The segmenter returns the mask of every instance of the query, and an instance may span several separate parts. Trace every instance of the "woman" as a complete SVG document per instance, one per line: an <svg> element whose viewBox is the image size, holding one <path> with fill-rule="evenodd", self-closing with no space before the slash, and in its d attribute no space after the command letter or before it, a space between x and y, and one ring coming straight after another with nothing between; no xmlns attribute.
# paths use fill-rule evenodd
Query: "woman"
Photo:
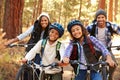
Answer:
<svg viewBox="0 0 120 80"><path fill-rule="evenodd" d="M111 56L109 52L101 42L96 39L96 38L92 36L88 36L88 33L86 29L84 28L82 23L78 20L74 20L70 21L67 27L67 29L70 34L72 38L72 39L69 44L67 48L66 49L66 50L63 60L64 63L69 63L69 60L78 60L84 63L94 63L98 62L98 59L96 57L98 56L94 55L98 53L94 53L94 47L96 47L102 51L102 55L106 57L106 63L107 61L109 65L113 67L114 66L114 62L111 58ZM82 65L78 65L77 69L78 69L76 73L75 80L86 80L87 67ZM101 75L99 73L92 70L91 71L91 80L102 80Z"/></svg>
<svg viewBox="0 0 120 80"><path fill-rule="evenodd" d="M27 52L34 46L34 44L38 42L40 39L44 39L48 36L48 32L49 26L51 23L50 22L50 18L48 14L44 12L42 12L39 17L38 20L35 21L34 25L33 25L25 32L21 34L15 38L12 39L5 43L6 46L15 42L22 40L31 34L31 36L27 44L33 44L33 45L29 45L26 49L26 53ZM36 53L35 62L39 64L40 58L38 54L37 55Z"/></svg>

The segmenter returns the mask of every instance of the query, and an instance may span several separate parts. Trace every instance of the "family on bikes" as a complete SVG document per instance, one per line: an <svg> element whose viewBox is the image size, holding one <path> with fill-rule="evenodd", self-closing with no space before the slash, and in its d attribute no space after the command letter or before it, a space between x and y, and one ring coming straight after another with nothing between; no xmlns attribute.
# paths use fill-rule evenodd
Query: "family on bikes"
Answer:
<svg viewBox="0 0 120 80"><path fill-rule="evenodd" d="M36 44L34 45L29 45L26 49L26 54L24 58L22 60L23 63L25 63L30 60L32 60L37 64L41 64L48 65L54 62L62 63L66 65L67 66L70 62L72 60L76 60L82 62L80 63L89 64L94 64L98 62L100 60L102 60L108 63L109 71L108 70L109 75L107 80L113 80L113 75L115 70L117 66L117 62L111 50L111 43L112 37L115 33L116 34L120 35L120 28L117 24L113 24L112 22L107 21L107 16L106 12L102 9L98 9L100 10L96 11L95 17L93 21L90 25L86 26L83 25L80 20L74 19L69 22L67 26L67 30L69 33L71 38L67 47L65 47L65 43L64 42L60 42L59 40L64 34L65 29L64 28L60 23L56 22L52 23L50 22L50 18L48 14L44 12L40 14L39 19L35 21L35 23L25 32L16 37L17 38L12 39L5 43L6 46L23 39L30 35L32 35L31 36L27 44ZM75 75L74 80L84 80L88 79L86 78L87 70L90 68L86 66L81 64L77 64L75 65L71 64L72 68L73 67ZM45 67L45 74L50 74L51 76L50 80L62 80L63 68L60 66L59 65L56 69L52 68L53 69ZM90 80L103 80L102 75L97 71L92 70L94 69L90 69ZM97 67L93 67L97 70L99 70L99 66L95 66ZM22 79L25 80L27 80L27 71L25 75L26 79ZM40 72L41 71L37 71L38 76Z"/></svg>

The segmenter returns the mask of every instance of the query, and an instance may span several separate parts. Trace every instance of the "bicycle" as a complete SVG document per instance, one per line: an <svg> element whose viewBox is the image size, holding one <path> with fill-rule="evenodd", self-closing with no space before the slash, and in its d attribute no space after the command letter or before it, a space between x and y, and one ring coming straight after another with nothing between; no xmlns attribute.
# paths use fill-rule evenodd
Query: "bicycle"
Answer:
<svg viewBox="0 0 120 80"><path fill-rule="evenodd" d="M28 65L26 66L31 69L28 70L30 70L29 73L28 80L51 80L51 76L49 75L46 76L45 70L44 69L45 67L49 67L49 65L51 69L54 68L58 68L56 67L62 65L56 62L50 63L52 64L46 65L41 64L39 65L37 64L32 61L27 61L26 65ZM24 80L24 74L23 76L24 70L24 66L25 66L24 64L21 68L21 71L20 69L16 77L16 80ZM37 71L38 70L40 71L39 75Z"/></svg>
<svg viewBox="0 0 120 80"><path fill-rule="evenodd" d="M18 71L16 76L16 80L26 80L24 76L26 75L24 75L26 72L27 76L27 80L51 80L51 75L50 74L46 74L44 68L44 67L48 67L51 66L51 68L56 68L54 67L58 68L56 67L61 66L62 68L63 64L58 63L60 64L54 62L54 63L48 65L38 64L37 64L32 61L27 61L27 63L22 65ZM29 45L35 45L33 44L11 44L7 46L11 47L10 48L19 46L22 47L27 47Z"/></svg>
<svg viewBox="0 0 120 80"><path fill-rule="evenodd" d="M91 70L101 73L102 77L102 80L108 80L107 72L107 68L106 68L108 65L108 63L104 61L98 61L97 63L91 64L86 64L81 62L77 60L70 60L70 64L80 64L86 66L88 68L87 71L87 75L86 76L87 80L90 80L90 70ZM97 66L99 65L99 70L97 70L93 67Z"/></svg>

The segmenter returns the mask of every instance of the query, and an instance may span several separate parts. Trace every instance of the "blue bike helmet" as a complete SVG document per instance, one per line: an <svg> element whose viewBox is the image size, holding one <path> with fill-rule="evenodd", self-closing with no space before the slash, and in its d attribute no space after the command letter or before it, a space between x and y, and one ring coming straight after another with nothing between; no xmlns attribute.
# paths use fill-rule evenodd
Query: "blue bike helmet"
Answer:
<svg viewBox="0 0 120 80"><path fill-rule="evenodd" d="M49 30L52 29L56 29L59 33L59 37L61 37L64 33L64 29L62 25L56 22L52 24L51 23Z"/></svg>
<svg viewBox="0 0 120 80"><path fill-rule="evenodd" d="M67 30L71 33L71 28L75 25L79 25L83 27L83 24L78 20L73 20L69 22L67 26Z"/></svg>

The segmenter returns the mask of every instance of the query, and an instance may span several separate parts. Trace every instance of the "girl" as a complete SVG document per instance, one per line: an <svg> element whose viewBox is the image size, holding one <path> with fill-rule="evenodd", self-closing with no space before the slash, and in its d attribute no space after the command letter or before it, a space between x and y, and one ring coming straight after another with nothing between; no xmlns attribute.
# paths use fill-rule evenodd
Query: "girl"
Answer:
<svg viewBox="0 0 120 80"><path fill-rule="evenodd" d="M93 52L93 50L94 48L89 47L92 46L96 47L102 51L102 55L106 57L106 62L108 62L110 66L114 67L112 66L114 66L114 62L111 58L109 51L104 47L106 46L102 46L104 45L94 37L92 36L88 36L88 32L86 30L83 26L81 22L78 20L74 20L70 21L67 27L67 29L70 34L72 38L72 39L69 44L67 48L66 49L65 54L63 60L64 63L69 63L70 58L71 59L78 60L84 63L96 63L98 61L94 54L97 54ZM79 69L76 76L75 75L75 80L86 80L87 67L82 65L78 65L77 69L78 68ZM91 71L91 80L102 80L102 79L99 73L92 70Z"/></svg>

